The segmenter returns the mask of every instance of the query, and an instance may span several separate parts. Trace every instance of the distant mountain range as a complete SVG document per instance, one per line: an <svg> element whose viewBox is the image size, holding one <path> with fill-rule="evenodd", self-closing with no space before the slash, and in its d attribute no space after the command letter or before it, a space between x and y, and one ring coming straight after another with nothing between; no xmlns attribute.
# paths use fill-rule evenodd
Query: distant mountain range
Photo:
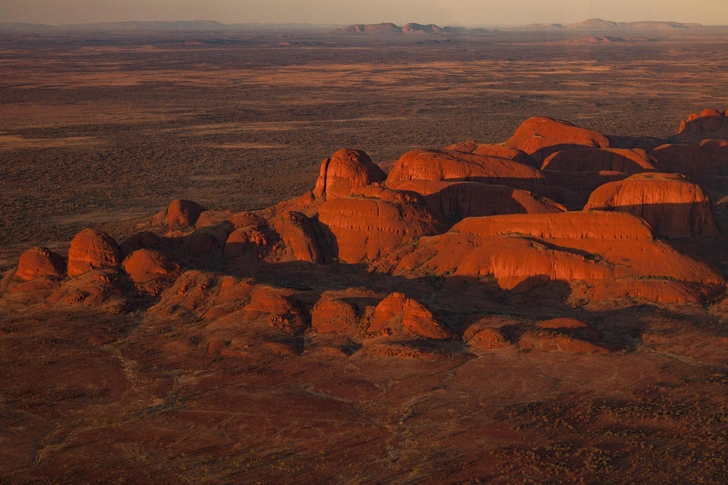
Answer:
<svg viewBox="0 0 728 485"><path fill-rule="evenodd" d="M124 22L112 22L56 25L0 22L0 31L166 31L212 31L281 29L292 30L319 29L334 29L335 25L318 25L306 23L266 24L245 23L233 24L226 24L215 21L128 21Z"/></svg>
<svg viewBox="0 0 728 485"><path fill-rule="evenodd" d="M693 23L665 22L657 21L619 22L607 21L600 19L590 19L583 22L568 25L556 24L532 24L523 27L529 30L555 30L598 31L629 30L666 30L687 29L702 28L703 24Z"/></svg>
<svg viewBox="0 0 728 485"><path fill-rule="evenodd" d="M118 22L54 25L5 22L0 22L0 31L171 31L219 31L242 30L333 30L338 26L303 23L273 24L240 23L236 24L226 24L215 21L128 21ZM533 24L520 27L512 27L503 30L588 31L643 30L653 30L670 31L702 28L701 24L689 23L649 21L631 22L617 22L598 19L590 19L583 22L568 25L556 24ZM475 34L489 32L484 28L440 27L434 24L409 23L401 27L393 23L381 23L379 24L355 24L335 31L345 34L372 34L376 35L393 34L403 35L420 34Z"/></svg>

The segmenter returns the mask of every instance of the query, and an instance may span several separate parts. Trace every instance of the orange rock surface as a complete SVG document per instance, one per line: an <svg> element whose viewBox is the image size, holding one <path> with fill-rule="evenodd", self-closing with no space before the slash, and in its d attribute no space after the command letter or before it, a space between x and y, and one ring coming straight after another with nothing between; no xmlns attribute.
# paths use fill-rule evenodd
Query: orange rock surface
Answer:
<svg viewBox="0 0 728 485"><path fill-rule="evenodd" d="M289 211L282 214L275 222L274 226L287 246L291 249L295 260L316 263L323 263L324 260L322 252L311 221L305 214L299 212Z"/></svg>
<svg viewBox="0 0 728 485"><path fill-rule="evenodd" d="M397 292L391 294L380 302L376 307L367 331L371 334L396 335L402 334L433 339L446 339L452 336L451 332L436 321L431 311L415 300L408 298L403 294Z"/></svg>
<svg viewBox="0 0 728 485"><path fill-rule="evenodd" d="M690 182L678 174L648 173L634 175L622 181L606 184L598 188L591 196L584 210L612 210L629 213L642 218L649 223L654 233L669 238L677 238L688 237L693 233L703 234L709 236L717 236L718 232L713 218L711 201L698 185Z"/></svg>
<svg viewBox="0 0 728 485"><path fill-rule="evenodd" d="M120 256L119 249L115 240L103 232L91 229L84 229L75 236L71 243L68 254L68 266L67 271L68 275L72 277L80 275L96 268L111 267L120 265Z"/></svg>
<svg viewBox="0 0 728 485"><path fill-rule="evenodd" d="M501 158L511 159L520 163L536 168L538 168L536 161L531 156L524 152L515 148L500 144L485 144L470 140L445 147L443 151L473 153L479 155L483 155Z"/></svg>
<svg viewBox="0 0 728 485"><path fill-rule="evenodd" d="M200 216L206 209L194 201L179 199L172 202L167 209L165 215L165 222L171 230L182 229L188 227L194 226Z"/></svg>
<svg viewBox="0 0 728 485"><path fill-rule="evenodd" d="M154 280L162 279L167 280L174 280L180 274L180 266L164 254L158 251L149 249L139 249L131 254L123 261L122 266L125 271L135 283L145 283Z"/></svg>
<svg viewBox="0 0 728 485"><path fill-rule="evenodd" d="M546 170L562 172L599 172L603 171L620 172L631 174L649 171L655 171L654 161L645 150L639 149L593 148L574 148L555 152L544 160L540 170Z"/></svg>
<svg viewBox="0 0 728 485"><path fill-rule="evenodd" d="M720 174L720 161L716 156L703 148L698 146L683 144L666 144L655 149L651 154L656 160L656 166L659 171L669 173L680 173L685 175L697 182L706 182L710 184L713 176Z"/></svg>
<svg viewBox="0 0 728 485"><path fill-rule="evenodd" d="M682 121L678 131L678 135L684 134L691 135L709 133L715 132L721 130L726 124L728 110L724 113L712 108L706 108L698 114L691 114L686 121Z"/></svg>
<svg viewBox="0 0 728 485"><path fill-rule="evenodd" d="M702 289L700 295L709 295L722 288L724 278L708 266L681 254L665 244L654 240L649 226L642 220L629 214L614 212L570 212L558 214L530 214L468 218L457 224L446 234L420 241L416 249L407 245L389 257L396 264L395 273L422 277L430 275L449 275L478 278L492 276L501 288L509 290L526 291L548 282L561 281L568 285L581 281L591 287L598 287L623 278L663 280L662 292L672 291L671 287L689 283ZM663 293L650 291L645 297L657 301L663 301ZM595 297L604 294L595 292ZM702 296L693 301L702 301Z"/></svg>
<svg viewBox="0 0 728 485"><path fill-rule="evenodd" d="M362 151L356 150L342 149L323 161L320 168L320 173L313 194L315 198L321 198L325 196L327 200L338 197L348 196L354 188L362 187L377 182L383 182L386 178L386 174L377 165L372 162L367 154Z"/></svg>
<svg viewBox="0 0 728 485"><path fill-rule="evenodd" d="M336 256L341 260L348 263L358 263L366 259L374 260L396 248L405 242L423 235L436 234L442 230L442 225L426 205L409 201L413 197L407 193L374 187L362 193L371 196L364 197L356 195L330 200L320 206L318 216L319 221L325 231L329 233L329 243L335 248Z"/></svg>
<svg viewBox="0 0 728 485"><path fill-rule="evenodd" d="M359 323L356 307L350 303L345 301L324 295L318 302L313 309L311 315L312 328L318 333L353 333L357 331Z"/></svg>
<svg viewBox="0 0 728 485"><path fill-rule="evenodd" d="M422 150L414 150L403 155L396 163L387 177L386 183L387 187L395 187L404 181L415 180L430 180L434 181L449 180L463 180L498 183L502 183L516 187L519 182L543 182L543 176L537 169L509 159L471 153Z"/></svg>
<svg viewBox="0 0 728 485"><path fill-rule="evenodd" d="M518 149L532 156L538 163L542 163L550 155L558 151L572 148L587 147L609 148L611 144L607 137L597 132L576 126L568 122L544 117L537 117L528 119L522 123L511 138L504 144Z"/></svg>
<svg viewBox="0 0 728 485"><path fill-rule="evenodd" d="M30 281L42 276L47 276L60 277L64 274L66 265L64 259L59 255L44 247L35 247L24 252L20 257L14 279L25 281Z"/></svg>

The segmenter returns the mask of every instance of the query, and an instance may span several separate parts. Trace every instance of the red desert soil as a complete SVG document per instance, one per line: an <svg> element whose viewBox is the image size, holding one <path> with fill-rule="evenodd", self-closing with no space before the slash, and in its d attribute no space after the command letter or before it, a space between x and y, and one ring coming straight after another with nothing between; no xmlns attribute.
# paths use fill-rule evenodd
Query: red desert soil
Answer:
<svg viewBox="0 0 728 485"><path fill-rule="evenodd" d="M45 196L75 199L108 191L125 208L135 190L162 191L168 202L133 202L157 212L120 221L81 216L84 225L64 240L70 228L33 235L0 277L0 483L503 483L724 483L728 473L728 253L723 176L728 174L722 111L708 110L662 132L609 132L547 117L533 107L508 134L475 142L466 130L376 147L376 158L351 144L355 130L374 121L331 123L325 136L341 138L321 164L328 142L306 152L307 161L266 166L264 158L221 169L230 158L217 159L216 175L199 170L185 158L202 140L216 146L228 142L226 131L246 132L236 121L207 127L176 158L140 174L134 162L116 173L101 159L109 185ZM133 84L157 75L171 83L175 73L163 70L68 75L55 82L81 89L87 83ZM336 41L374 50L410 49L428 63L469 65L466 59L442 60L443 51L418 51L416 41L372 39ZM263 46L280 64L235 79L291 80L298 52L282 54L278 43ZM3 79L1 88L31 103L50 79L17 60L18 71L26 70L27 93ZM347 81L330 62L299 81L347 83L345 92L356 92L358 68ZM52 178L56 150L16 154L19 166L38 155L39 178ZM421 73L418 66L373 77L382 83ZM534 73L539 45L535 40L518 69ZM196 202L185 187L206 176L211 185ZM580 62L554 65L587 73L608 72ZM133 158L139 140L121 135L117 142ZM187 81L220 83L223 74L213 70ZM57 163L83 180L83 156L76 164ZM127 193L110 190L128 179L141 184ZM229 52L207 48L210 62L220 63ZM21 220L19 206L36 207L28 201L12 207L7 220ZM262 131L271 134L285 128L272 118ZM51 128L21 128L30 139ZM75 215L78 202L67 202L60 211ZM409 115L427 118L427 102ZM304 103L303 86L287 100ZM158 133L161 121L147 118L149 129ZM258 105L259 124L267 120L264 105ZM76 136L86 136L78 112ZM364 97L358 117L370 116ZM28 227L60 227L36 220ZM168 129L203 130L174 123ZM653 109L658 126L667 114ZM24 200L20 178L15 200ZM110 62L127 53L111 50ZM190 116L161 110L159 116ZM274 135L257 141L276 144Z"/></svg>

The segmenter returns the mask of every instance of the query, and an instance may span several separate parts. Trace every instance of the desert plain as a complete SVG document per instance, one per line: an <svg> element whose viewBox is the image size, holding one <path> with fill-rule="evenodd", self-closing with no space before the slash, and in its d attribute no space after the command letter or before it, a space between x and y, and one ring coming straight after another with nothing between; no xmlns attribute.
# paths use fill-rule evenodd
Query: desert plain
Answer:
<svg viewBox="0 0 728 485"><path fill-rule="evenodd" d="M725 483L728 478L728 239L728 104L728 28L599 32L530 29L412 35L353 35L317 30L98 32L0 32L0 377L0 483L362 483L655 483ZM28 254L44 264L18 267L20 256L40 245L49 251ZM539 116L546 129L523 122Z"/></svg>

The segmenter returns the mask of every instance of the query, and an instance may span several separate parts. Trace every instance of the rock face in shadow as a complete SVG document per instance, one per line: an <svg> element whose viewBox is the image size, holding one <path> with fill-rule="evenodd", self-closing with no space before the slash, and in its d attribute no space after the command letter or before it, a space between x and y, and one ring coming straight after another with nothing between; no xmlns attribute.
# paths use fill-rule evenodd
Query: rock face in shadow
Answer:
<svg viewBox="0 0 728 485"><path fill-rule="evenodd" d="M694 233L717 237L718 233L713 217L711 200L703 192L699 186L686 180L683 176L675 174L646 173L634 175L622 181L605 184L597 189L591 196L584 210L612 210L629 213L642 218L649 223L654 233L667 238L685 238Z"/></svg>
<svg viewBox="0 0 728 485"><path fill-rule="evenodd" d="M330 158L324 159L321 165L319 174L313 194L316 199L324 197L328 200L338 197L344 197L350 194L353 189L384 181L387 175L375 164L371 160L367 154L362 151L356 150L342 149L333 154Z"/></svg>
<svg viewBox="0 0 728 485"><path fill-rule="evenodd" d="M631 174L656 170L653 164L654 160L649 156L645 150L639 149L593 148L574 148L560 151L552 154L542 163L541 170L546 170L562 172L598 172L605 171Z"/></svg>
<svg viewBox="0 0 728 485"><path fill-rule="evenodd" d="M485 216L503 214L534 213L551 213L562 212L566 210L563 206L549 199L535 195L530 192L506 186L473 182L458 182L414 180L397 184L397 190L415 192L423 196L430 208L443 214L448 220L457 221L467 217Z"/></svg>
<svg viewBox="0 0 728 485"><path fill-rule="evenodd" d="M67 271L68 275L72 277L77 276L97 268L112 267L119 266L120 262L120 257L119 248L115 240L103 232L91 229L84 229L75 236L71 243L68 254L68 266Z"/></svg>
<svg viewBox="0 0 728 485"><path fill-rule="evenodd" d="M15 280L30 281L43 276L62 277L65 272L66 264L64 258L44 247L35 247L24 252L21 256L18 263L17 269L14 275Z"/></svg>
<svg viewBox="0 0 728 485"><path fill-rule="evenodd" d="M367 187L349 196L328 201L321 205L318 212L318 220L330 236L329 242L335 249L336 257L342 261L354 264L366 260L375 260L403 244L420 236L436 234L442 230L442 224L427 206L420 195L377 187Z"/></svg>
<svg viewBox="0 0 728 485"><path fill-rule="evenodd" d="M511 138L504 145L518 149L532 156L540 164L554 153L569 148L587 147L602 148L608 148L612 145L607 137L597 132L576 126L568 122L544 117L533 117L523 122Z"/></svg>

